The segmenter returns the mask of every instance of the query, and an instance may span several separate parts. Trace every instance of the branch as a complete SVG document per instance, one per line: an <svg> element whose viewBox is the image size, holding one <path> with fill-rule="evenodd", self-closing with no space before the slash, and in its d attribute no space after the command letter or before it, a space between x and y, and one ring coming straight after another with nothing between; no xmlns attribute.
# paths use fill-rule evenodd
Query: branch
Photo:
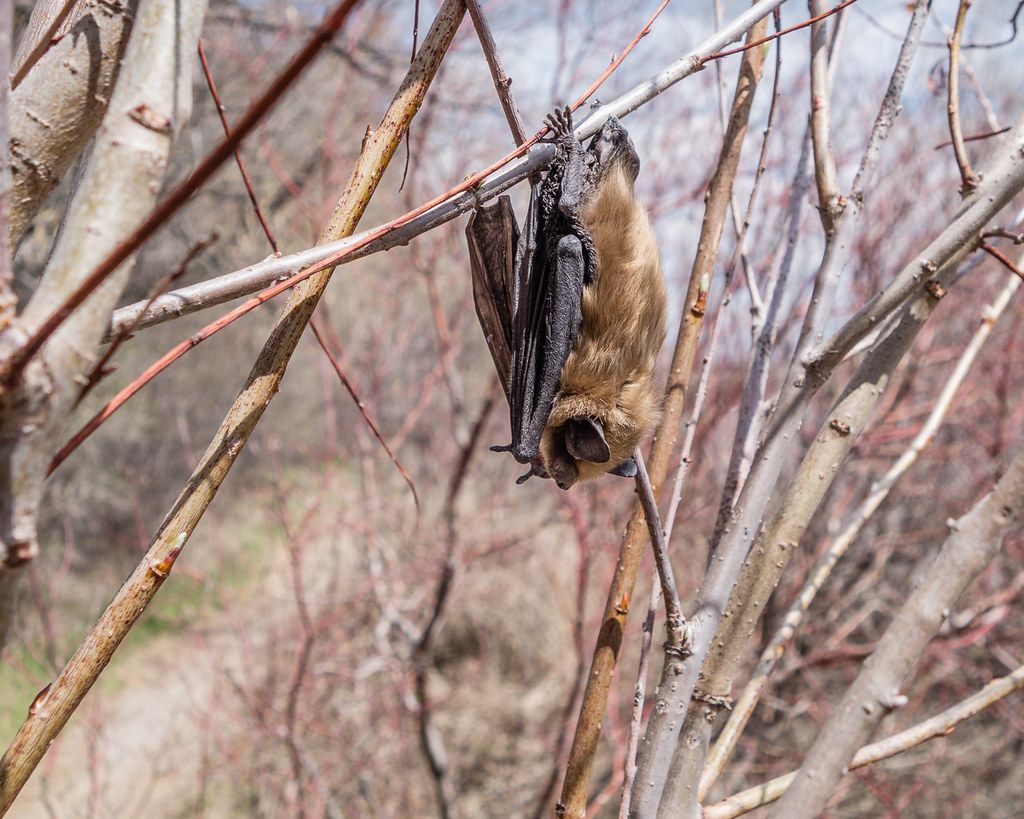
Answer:
<svg viewBox="0 0 1024 819"><path fill-rule="evenodd" d="M999 552L1004 535L1024 507L1024 449L1019 450L991 492L958 521L951 524L951 532L936 557L926 556L921 562L927 569L809 750L802 767L773 814L784 817L817 815L854 757L883 717L906 700L898 693L917 661L964 591Z"/></svg>
<svg viewBox="0 0 1024 819"><path fill-rule="evenodd" d="M336 266L408 243L416 237L466 213L547 167L553 154L552 146L537 143L544 131L534 135L514 151L471 176L458 185L398 218L349 238L322 245L279 258L271 258L212 280L165 294L146 313L138 326L142 328L248 295L291 276L293 285L311 271L295 272L310 265ZM584 140L597 133L608 117L624 118L680 81L695 73L725 45L740 37L753 22L769 14L786 0L761 0L706 40L689 53L620 97L597 108L575 131L579 139ZM130 323L144 307L140 301L115 312L108 336ZM579 100L585 100L603 79L599 78Z"/></svg>
<svg viewBox="0 0 1024 819"><path fill-rule="evenodd" d="M815 597L836 565L899 480L933 441L959 389L998 319L1002 315L1021 282L1016 278L1011 278L990 306L984 309L977 330L960 357L935 401L931 412L908 447L879 480L872 485L867 496L842 527L839 533L811 571L808 579L783 619L782 623L761 655L756 671L737 700L728 720L709 755L701 777L698 798L703 800L720 776L760 698L767 686L768 679Z"/></svg>
<svg viewBox="0 0 1024 819"><path fill-rule="evenodd" d="M685 621L666 541L666 534L662 526L649 476L641 451L637 447L633 456L637 464L636 491L646 519L662 595L665 601L666 613L666 629L667 635L666 654L685 652L686 648Z"/></svg>
<svg viewBox="0 0 1024 819"><path fill-rule="evenodd" d="M868 766L912 749L931 739L948 736L960 725L1024 686L1024 665L1006 676L993 680L978 692L937 715L892 736L863 747L856 753L849 766L850 770ZM794 771L738 793L704 809L702 819L732 819L778 800L792 784L798 773Z"/></svg>
<svg viewBox="0 0 1024 819"><path fill-rule="evenodd" d="M522 145L527 137L523 120L511 90L512 80L506 73L498 55L495 41L489 26L480 9L478 0L466 0L466 6L471 18L487 62L498 97L516 145Z"/></svg>
<svg viewBox="0 0 1024 819"><path fill-rule="evenodd" d="M827 25L823 20L814 24L811 29L811 57L810 61L811 83L810 119L816 183L819 201L819 211L827 235L835 229L835 223L841 211L839 183L835 159L831 144L831 130L829 60ZM824 0L811 0L809 5L812 15L819 16L824 8Z"/></svg>
<svg viewBox="0 0 1024 819"><path fill-rule="evenodd" d="M965 196L978 186L978 178L971 168L963 137L959 115L959 69L961 37L967 13L973 0L960 0L954 29L949 41L948 105L947 110L951 139L957 164L960 171L962 182L961 193Z"/></svg>
<svg viewBox="0 0 1024 819"><path fill-rule="evenodd" d="M994 258L1008 270L1014 274L1020 279L1024 279L1024 271L1021 267L1014 263L1004 254L999 250L987 242L982 240L979 248Z"/></svg>
<svg viewBox="0 0 1024 819"><path fill-rule="evenodd" d="M93 137L107 109L139 4L138 0L119 0L115 2L81 0L74 15L65 20L64 28L89 36L63 36L55 44L45 39L41 43L45 48L32 69L17 83L11 95L10 122L12 187L9 235L12 247L18 244L41 205ZM58 16L68 4L58 5L62 0L35 3L25 39L34 31L47 25L48 15L56 9Z"/></svg>

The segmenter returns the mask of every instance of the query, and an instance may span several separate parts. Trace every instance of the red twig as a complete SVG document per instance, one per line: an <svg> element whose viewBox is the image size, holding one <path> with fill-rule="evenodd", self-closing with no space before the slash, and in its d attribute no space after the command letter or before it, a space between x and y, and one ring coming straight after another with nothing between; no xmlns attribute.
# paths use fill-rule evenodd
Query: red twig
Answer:
<svg viewBox="0 0 1024 819"><path fill-rule="evenodd" d="M998 260L1001 264L1020 278L1024 280L1024 272L1017 265L998 249L986 242L982 241L979 248Z"/></svg>
<svg viewBox="0 0 1024 819"><path fill-rule="evenodd" d="M363 418L376 438L404 479L411 491L418 515L420 508L420 504L416 488L411 476L402 463L397 458L380 431L374 419L359 396L340 363L337 357L330 348L327 340L319 325L318 317L314 316L310 322L310 326L320 346L330 362L340 380L359 410Z"/></svg>
<svg viewBox="0 0 1024 819"><path fill-rule="evenodd" d="M64 4L58 12L47 29L40 37L36 44L10 78L10 90L12 91L17 88L37 62L42 58L52 45L58 41L57 33L77 4L77 0L65 0Z"/></svg>
<svg viewBox="0 0 1024 819"><path fill-rule="evenodd" d="M1012 129L1009 125L1007 127L996 130L981 133L967 136L962 138L964 143L969 142L978 141L994 137L1006 133ZM947 140L936 145L934 150L938 150L953 145L952 140Z"/></svg>
<svg viewBox="0 0 1024 819"><path fill-rule="evenodd" d="M256 216L267 239L275 254L279 253L279 248L276 240L256 196L255 191L240 154L237 145L233 151L234 157L244 185ZM201 38L198 44L198 53L205 78L225 134L226 139L231 137L231 130L226 115L226 110L220 97L208 63Z"/></svg>
<svg viewBox="0 0 1024 819"><path fill-rule="evenodd" d="M856 0L845 0L828 11L800 23L739 47L715 53L704 59L701 63L706 63L755 48L792 32L802 29L833 15L856 2Z"/></svg>
<svg viewBox="0 0 1024 819"><path fill-rule="evenodd" d="M15 381L30 359L70 315L92 293L161 226L216 172L318 54L344 24L352 10L362 0L342 0L339 4L328 14L307 42L264 92L241 117L234 132L219 143L182 182L177 185L163 202L156 207L135 231L115 247L104 261L88 275L62 305L41 324L15 353L0 365L0 384L9 385Z"/></svg>

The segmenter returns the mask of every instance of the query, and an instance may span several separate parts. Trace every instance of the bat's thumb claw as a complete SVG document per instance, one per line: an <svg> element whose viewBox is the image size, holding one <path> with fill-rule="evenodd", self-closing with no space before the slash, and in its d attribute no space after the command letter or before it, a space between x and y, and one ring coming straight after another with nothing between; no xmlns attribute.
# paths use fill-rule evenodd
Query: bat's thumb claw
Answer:
<svg viewBox="0 0 1024 819"><path fill-rule="evenodd" d="M511 452L513 448L512 444L507 445L493 445L489 447L490 451L502 453L507 452Z"/></svg>

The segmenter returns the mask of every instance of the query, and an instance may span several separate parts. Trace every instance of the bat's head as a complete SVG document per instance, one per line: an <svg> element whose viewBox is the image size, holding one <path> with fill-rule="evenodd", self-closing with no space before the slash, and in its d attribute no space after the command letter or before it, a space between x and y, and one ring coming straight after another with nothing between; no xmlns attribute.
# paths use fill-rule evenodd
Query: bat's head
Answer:
<svg viewBox="0 0 1024 819"><path fill-rule="evenodd" d="M568 489L580 479L582 465L607 464L611 459L611 452L600 419L588 416L570 418L558 426L551 428L550 433L545 435L546 441L542 441L543 462L547 472L560 488Z"/></svg>
<svg viewBox="0 0 1024 819"><path fill-rule="evenodd" d="M603 177L612 166L621 163L631 183L638 177L640 162L634 146L626 130L615 117L610 117L594 137L588 149L595 161L598 178Z"/></svg>
<svg viewBox="0 0 1024 819"><path fill-rule="evenodd" d="M567 489L578 482L592 479L615 469L629 459L645 435L656 423L659 413L659 399L652 379L640 378L616 385L606 381L593 385L585 392L561 393L555 402L541 441L541 458L546 470L560 488Z"/></svg>

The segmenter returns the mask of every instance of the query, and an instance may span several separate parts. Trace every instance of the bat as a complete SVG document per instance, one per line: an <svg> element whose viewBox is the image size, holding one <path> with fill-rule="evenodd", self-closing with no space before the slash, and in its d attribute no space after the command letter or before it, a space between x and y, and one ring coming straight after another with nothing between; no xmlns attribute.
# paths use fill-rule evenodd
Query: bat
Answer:
<svg viewBox="0 0 1024 819"><path fill-rule="evenodd" d="M523 231L519 231L509 197L503 195L495 205L478 207L467 225L474 298L478 317L510 407L512 443L491 449L510 452L518 462L531 465L520 483L532 476L551 477L563 489L608 472L632 477L637 470L630 454L659 420L660 396L654 382L655 361L665 337L667 295L656 243L648 214L633 190L641 163L627 132L615 118L610 118L585 149L574 134L568 107L547 117L557 151L546 177L533 186Z"/></svg>

